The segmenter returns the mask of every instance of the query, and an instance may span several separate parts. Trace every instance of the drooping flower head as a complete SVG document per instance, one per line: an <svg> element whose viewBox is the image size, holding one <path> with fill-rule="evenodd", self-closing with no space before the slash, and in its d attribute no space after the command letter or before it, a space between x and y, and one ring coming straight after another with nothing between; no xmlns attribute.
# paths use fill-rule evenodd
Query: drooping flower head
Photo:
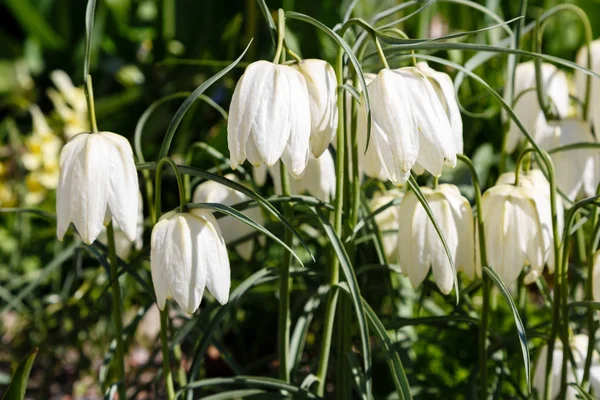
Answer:
<svg viewBox="0 0 600 400"><path fill-rule="evenodd" d="M92 244L104 227L111 219L126 235L132 243L136 238L138 211L138 179L131 146L123 136L109 132L99 132L97 133L81 133L73 137L63 148L60 155L60 173L58 186L56 207L57 215L57 237L61 241L72 221L85 244Z"/></svg>
<svg viewBox="0 0 600 400"><path fill-rule="evenodd" d="M401 228L399 224L400 214L400 203L404 196L404 192L396 188L380 194L379 191L371 200L369 204L372 213L383 207L389 206L377 214L374 219L380 234L384 251L386 256L386 260L390 263L396 261L397 257L398 235ZM388 206L392 202L399 203L394 205Z"/></svg>
<svg viewBox="0 0 600 400"><path fill-rule="evenodd" d="M448 117L430 82L416 67L406 67L394 70L382 69L368 87L372 116L372 142L369 146L374 146L387 176L395 184L403 184L408 178L411 170L416 162L436 177L441 174L444 165L454 167L456 163L456 150Z"/></svg>
<svg viewBox="0 0 600 400"><path fill-rule="evenodd" d="M234 169L247 159L256 167L264 163L272 167L278 160L282 160L292 175L299 177L304 172L308 159L310 143L311 121L309 97L306 82L302 74L294 68L265 61L258 61L249 65L236 85L230 106L227 130L231 164Z"/></svg>
<svg viewBox="0 0 600 400"><path fill-rule="evenodd" d="M449 260L441 240L425 210L413 192L408 192L404 197L399 210L398 258L403 273L409 277L413 287L419 286L426 277L431 267L436 284L442 293L447 294L452 290L454 279L454 274ZM473 247L474 239L473 217L471 207L467 199L462 196L456 186L448 184L441 184L435 190L425 187L421 189L440 227L449 248L457 270L462 270L469 278L473 278L475 271L475 256Z"/></svg>
<svg viewBox="0 0 600 400"><path fill-rule="evenodd" d="M230 266L225 243L218 224L212 213L202 210L193 210L188 213L177 213L173 212L165 214L153 228L151 239L151 271L158 307L163 311L167 298L173 298L183 310L189 314L193 314L198 308L201 302L205 286L220 304L224 304L228 301L230 285Z"/></svg>

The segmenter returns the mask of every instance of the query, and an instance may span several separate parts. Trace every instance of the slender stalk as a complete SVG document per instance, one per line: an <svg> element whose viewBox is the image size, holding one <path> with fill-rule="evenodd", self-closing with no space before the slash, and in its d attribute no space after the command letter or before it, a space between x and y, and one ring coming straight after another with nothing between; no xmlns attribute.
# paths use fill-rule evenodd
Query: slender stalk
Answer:
<svg viewBox="0 0 600 400"><path fill-rule="evenodd" d="M521 170L521 166L525 161L526 156L530 153L535 151L535 149L531 147L529 147L525 149L520 153L515 165L515 180L514 184L516 187L519 183L520 174Z"/></svg>
<svg viewBox="0 0 600 400"><path fill-rule="evenodd" d="M95 108L93 91L92 80L91 76L88 74L86 79L85 86L85 90L88 112L88 116L90 123L90 127L95 134L98 130L95 113Z"/></svg>
<svg viewBox="0 0 600 400"><path fill-rule="evenodd" d="M333 289L339 282L339 261L332 251L331 262L329 269L329 283L331 287L327 301L325 318L321 343L321 357L319 361L317 372L318 383L317 394L322 397L324 393L326 381L327 369L329 361L335 313L337 303L338 291ZM340 236L342 229L342 217L344 200L343 196L345 168L344 162L345 146L343 109L344 105L344 96L338 95L337 104L339 116L337 130L336 171L336 191L334 219L334 229L336 234ZM335 70L337 83L339 85L343 85L343 51L340 47L337 54Z"/></svg>
<svg viewBox="0 0 600 400"><path fill-rule="evenodd" d="M482 274L482 296L483 298L481 319L479 331L479 357L480 379L480 399L487 399L488 395L487 388L487 336L488 320L490 312L490 281L487 274ZM475 194L475 201L477 209L476 217L481 265L488 266L486 245L483 218L481 212L481 188L476 170L471 161L467 156L459 154L456 157L461 161L466 164L470 171Z"/></svg>
<svg viewBox="0 0 600 400"><path fill-rule="evenodd" d="M160 335L161 347L163 356L162 360L163 366L163 373L167 392L167 396L168 400L172 400L175 398L175 394L172 375L172 371L170 363L169 351L168 336L168 304L165 304L164 309L160 311L160 325L161 323Z"/></svg>
<svg viewBox="0 0 600 400"><path fill-rule="evenodd" d="M284 252L283 257L280 274L279 307L278 341L279 347L279 375L280 379L286 382L290 381L289 349L291 318L290 320L290 292L292 282L290 276L290 268L292 260L291 252ZM290 196L290 190L289 177L283 162L280 162L280 175L282 191L282 196ZM289 203L283 203L284 215L287 220L291 220L293 216L293 209ZM291 248L293 244L293 233L287 228L284 234L284 243Z"/></svg>
<svg viewBox="0 0 600 400"><path fill-rule="evenodd" d="M118 277L118 260L116 252L114 233L114 228L111 220L107 227L107 236L109 252L110 266L110 275L112 282L111 291L112 289L113 321L115 331L116 347L115 354L118 383L118 391L120 399L126 399L126 388L124 364L124 350L123 335L122 312L122 304L120 288Z"/></svg>

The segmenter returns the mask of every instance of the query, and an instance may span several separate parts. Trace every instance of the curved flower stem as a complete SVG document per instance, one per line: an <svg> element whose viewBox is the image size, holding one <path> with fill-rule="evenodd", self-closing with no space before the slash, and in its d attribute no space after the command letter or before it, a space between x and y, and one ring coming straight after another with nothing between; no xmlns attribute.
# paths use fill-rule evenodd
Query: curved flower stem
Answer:
<svg viewBox="0 0 600 400"><path fill-rule="evenodd" d="M373 35L373 40L376 47L378 53L384 66L384 68L388 69L390 68L382 48L379 40L376 35Z"/></svg>
<svg viewBox="0 0 600 400"><path fill-rule="evenodd" d="M154 212L151 217L153 224L156 224L161 213L161 204L162 172L165 164L169 164L172 168L177 180L180 200L180 212L184 212L186 203L185 190L183 180L175 162L168 157L164 157L157 162L155 185L155 195ZM160 310L160 319L161 325L160 336L163 361L163 374L167 391L168 400L173 400L175 396L170 360L168 340L168 305L165 304L164 310Z"/></svg>
<svg viewBox="0 0 600 400"><path fill-rule="evenodd" d="M487 336L488 322L490 310L490 281L487 274L482 274L482 312L479 330L479 352L480 374L480 399L487 399ZM483 217L481 213L481 188L476 170L471 161L467 156L458 153L457 158L464 163L468 167L470 171L475 194L475 201L477 209L476 216L481 266L488 266Z"/></svg>
<svg viewBox="0 0 600 400"><path fill-rule="evenodd" d="M535 149L531 147L528 147L521 152L516 162L515 169L515 180L514 184L516 187L519 183L519 179L521 170L521 165L522 165L524 161L526 156L530 153L535 152Z"/></svg>
<svg viewBox="0 0 600 400"><path fill-rule="evenodd" d="M279 8L278 13L278 36L276 52L272 63L279 64L280 60L284 46L285 28L285 14L283 10Z"/></svg>
<svg viewBox="0 0 600 400"><path fill-rule="evenodd" d="M113 320L115 331L116 346L115 355L117 366L118 390L119 398L126 399L126 387L124 365L124 350L123 335L122 312L122 305L120 287L118 279L118 260L116 252L114 233L114 228L111 220L107 227L107 235L110 264L110 277L112 281L112 289Z"/></svg>
<svg viewBox="0 0 600 400"><path fill-rule="evenodd" d="M321 341L320 358L317 371L318 384L317 395L323 397L326 381L327 369L329 360L335 313L337 303L338 293L334 288L339 282L339 261L332 251L331 262L329 269L329 279L330 289L326 305L323 332L323 336ZM344 119L343 115L344 103L344 96L338 95L337 104L339 116L337 130L336 171L336 190L334 220L334 229L336 234L340 236L342 229L342 217L344 200L343 196L345 171L344 158L346 147L344 133ZM340 47L337 54L335 70L337 83L339 85L343 84L343 51Z"/></svg>
<svg viewBox="0 0 600 400"><path fill-rule="evenodd" d="M291 286L290 269L292 258L291 252L284 252L280 275L279 304L278 344L279 348L279 375L280 379L286 382L290 382L289 348L291 319L290 321L290 292ZM284 196L290 196L290 190L289 177L283 162L280 161L280 171L282 194ZM284 203L284 217L289 221L293 216L293 209L289 203ZM290 230L286 230L284 234L284 243L291 248L293 244L293 235Z"/></svg>
<svg viewBox="0 0 600 400"><path fill-rule="evenodd" d="M98 130L95 113L95 108L93 91L92 80L91 75L88 74L86 78L85 85L85 91L87 103L88 113L88 117L90 121L90 127L95 134Z"/></svg>

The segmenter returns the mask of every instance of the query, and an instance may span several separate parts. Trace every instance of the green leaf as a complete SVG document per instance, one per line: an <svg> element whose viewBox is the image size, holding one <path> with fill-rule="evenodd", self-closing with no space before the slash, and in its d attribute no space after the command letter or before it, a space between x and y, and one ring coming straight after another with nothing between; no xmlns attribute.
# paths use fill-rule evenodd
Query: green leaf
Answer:
<svg viewBox="0 0 600 400"><path fill-rule="evenodd" d="M269 31L273 44L276 45L277 41L277 27L274 21L270 11L266 4L265 0L256 0L267 23Z"/></svg>
<svg viewBox="0 0 600 400"><path fill-rule="evenodd" d="M326 294L329 288L327 285L323 285L318 288L317 293L313 294L306 302L304 306L301 314L298 318L291 337L290 339L289 362L288 370L291 371L292 376L298 372L297 369L301 360L303 351L311 322L314 316L314 313L320 305L322 299Z"/></svg>
<svg viewBox="0 0 600 400"><path fill-rule="evenodd" d="M275 207L261 196L255 192L241 184L215 174L192 167L187 166L177 165L177 167L181 174L186 174L196 176L204 179L208 179L221 184L246 195L257 202L278 220L298 238L301 244L311 256L314 262L314 257L310 251L310 250L300 235ZM155 170L157 166L156 163L145 163L143 164L137 164L137 170Z"/></svg>
<svg viewBox="0 0 600 400"><path fill-rule="evenodd" d="M352 64L359 80L364 95L367 121L367 139L365 151L366 152L370 143L371 127L371 123L372 119L370 101L366 82L360 63L352 50L344 40L344 39L335 32L319 21L305 14L290 11L285 14L287 19L297 19L308 23L318 28L335 40L338 45L342 47Z"/></svg>
<svg viewBox="0 0 600 400"><path fill-rule="evenodd" d="M46 21L35 6L31 4L30 0L5 0L4 3L10 10L15 18L27 33L35 37L44 46L51 49L61 49L65 47L65 41Z"/></svg>
<svg viewBox="0 0 600 400"><path fill-rule="evenodd" d="M25 396L28 381L31 369L34 361L38 352L38 348L36 348L24 358L19 365L6 392L5 392L1 400L23 400Z"/></svg>
<svg viewBox="0 0 600 400"><path fill-rule="evenodd" d="M163 140L158 159L161 159L167 156L174 135L177 128L190 107L210 86L234 68L237 63L240 62L248 50L252 43L252 39L240 56L230 64L222 70L208 79L195 89L188 98L184 101L175 114L172 119L167 130L167 132Z"/></svg>
<svg viewBox="0 0 600 400"><path fill-rule="evenodd" d="M264 234L282 246L296 258L301 265L304 266L303 262L297 254L287 245L283 241L268 230L244 214L229 206L217 203L189 203L185 206L190 209L204 209L213 211L217 211L230 216L246 224Z"/></svg>
<svg viewBox="0 0 600 400"><path fill-rule="evenodd" d="M372 381L371 376L372 366L372 362L369 333L366 321L365 310L362 300L358 283L351 263L344 247L340 239L336 234L328 219L318 210L312 210L318 218L339 260L340 265L348 286L359 327L364 369L367 373L365 385L366 387L366 396L368 399L372 398Z"/></svg>
<svg viewBox="0 0 600 400"><path fill-rule="evenodd" d="M212 395L202 397L203 400L234 400L248 398L254 398L258 400L273 399L283 399L289 397L282 394L274 393L266 393L265 391L257 389L244 389L240 390L235 390L223 392Z"/></svg>
<svg viewBox="0 0 600 400"><path fill-rule="evenodd" d="M292 385L277 379L252 376L235 376L237 377L225 378L216 378L208 379L192 382L177 393L178 396L186 390L195 388L218 387L241 386L246 388L267 389L278 391L286 391L297 396L310 399L317 399L318 397L312 393L304 389Z"/></svg>
<svg viewBox="0 0 600 400"><path fill-rule="evenodd" d="M518 309L514 302L510 293L496 272L492 269L486 266L481 267L485 273L489 276L500 291L510 307L514 318L518 334L519 342L521 347L528 390L531 393L530 370L530 356L527 342L527 338L525 329L519 314Z"/></svg>

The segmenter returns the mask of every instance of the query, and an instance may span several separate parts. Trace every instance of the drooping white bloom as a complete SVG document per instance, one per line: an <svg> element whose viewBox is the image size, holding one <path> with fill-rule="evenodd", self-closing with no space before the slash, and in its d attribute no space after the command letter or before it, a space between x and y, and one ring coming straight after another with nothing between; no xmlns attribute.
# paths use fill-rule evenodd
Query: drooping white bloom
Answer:
<svg viewBox="0 0 600 400"><path fill-rule="evenodd" d="M311 123L310 148L313 156L319 158L327 148L335 137L338 123L337 92L337 83L335 72L330 64L325 61L317 59L307 59L291 66L296 69L304 76L309 94Z"/></svg>
<svg viewBox="0 0 600 400"><path fill-rule="evenodd" d="M81 133L73 137L63 148L60 155L60 175L57 190L57 237L61 241L72 221L85 244L92 244L104 227L111 219L128 237L133 242L136 237L138 210L138 179L131 146L125 137L109 132L100 132L98 133Z"/></svg>
<svg viewBox="0 0 600 400"><path fill-rule="evenodd" d="M192 314L198 309L206 286L219 303L224 304L228 301L230 286L230 266L225 243L218 224L212 213L204 210L193 210L188 213L179 213L173 212L165 214L153 228L151 238L151 272L158 306L162 311L168 298L173 298L186 313Z"/></svg>
<svg viewBox="0 0 600 400"><path fill-rule="evenodd" d="M425 62L418 62L417 67L427 78L432 85L448 117L450 124L457 153L462 154L464 146L463 143L463 125L457 98L452 80L448 74L434 70Z"/></svg>
<svg viewBox="0 0 600 400"><path fill-rule="evenodd" d="M436 176L440 175L445 164L454 168L456 164L456 149L447 115L431 84L419 70L412 66L393 70L382 69L368 87L372 114L372 141L383 167L390 181L396 184L404 183L408 179L411 169L417 162L425 169Z"/></svg>
<svg viewBox="0 0 600 400"><path fill-rule="evenodd" d="M531 179L520 176L518 185L502 183L506 178L501 179L499 184L487 190L482 197L482 214L484 225L488 265L497 272L504 284L508 286L515 282L522 270L525 264L530 264L531 270L526 283L530 283L541 275L544 265L552 253L552 231L551 210L549 198L544 188L533 184ZM553 269L553 258L549 265L549 269ZM511 181L514 183L514 174Z"/></svg>
<svg viewBox="0 0 600 400"><path fill-rule="evenodd" d="M548 124L537 98L535 65L533 61L528 61L517 65L515 72L514 93L514 100L513 109L516 115L536 141L540 140L539 136L548 130ZM562 119L568 115L569 99L569 90L566 74L551 64L543 63L541 69L543 92L549 103L552 112ZM518 126L510 118L505 147L509 153L514 151L519 143L523 141L525 137Z"/></svg>
<svg viewBox="0 0 600 400"><path fill-rule="evenodd" d="M600 136L600 81L594 77L590 77L591 86L588 107L588 118L593 124L596 137ZM583 102L585 98L587 86L587 79L588 75L578 70L575 70L576 93L579 100ZM590 43L591 62L590 69L596 73L600 73L600 38ZM577 52L576 63L586 68L588 67L588 60L587 47L585 45Z"/></svg>
<svg viewBox="0 0 600 400"><path fill-rule="evenodd" d="M575 366L575 370L571 362L567 362L567 378L566 399L571 400L579 399L578 392L570 383L578 383L583 378L586 358L589 342L589 337L585 334L578 334L571 339L570 350ZM549 386L550 394L549 398L553 400L558 398L560 391L562 367L564 354L562 342L557 339L554 346L551 371L550 377L551 381ZM548 360L548 348L545 344L540 350L535 366L535 371L533 381L533 388L537 393L538 398L543 398L544 394L546 365ZM590 382L596 393L600 387L600 359L597 352L593 352L592 365L590 369Z"/></svg>
<svg viewBox="0 0 600 400"><path fill-rule="evenodd" d="M555 167L556 177L558 186L572 202L580 196L591 196L595 195L600 179L600 152L595 148L570 150L551 154ZM554 131L554 135L548 136L539 144L544 150L550 150L557 147L577 143L596 143L597 141L592 134L589 126L585 121L577 119L564 119L557 122Z"/></svg>
<svg viewBox="0 0 600 400"><path fill-rule="evenodd" d="M452 290L454 278L453 272L442 242L425 210L413 192L408 192L401 203L399 211L398 260L404 274L408 276L413 286L418 287L426 277L431 267L437 285L442 293L447 294ZM472 209L467 199L462 196L456 186L448 184L443 184L434 189L425 187L421 189L442 231L457 269L464 271L468 277L473 278L475 268L474 237L474 227Z"/></svg>
<svg viewBox="0 0 600 400"><path fill-rule="evenodd" d="M522 171L519 175L519 185L532 188L535 191L543 194L545 201L550 205L550 184L540 169L532 169L526 173ZM549 272L553 274L555 267L555 259L553 243L553 233L551 225L551 209L549 205L548 207L540 207L536 210L543 213L540 217L540 221L543 221L544 229L539 233L543 236L544 243L549 243L549 254L547 255L546 262ZM559 234L562 234L564 223L564 206L561 197L556 196L557 225ZM495 185L506 184L515 185L515 171L501 174L497 180ZM528 274L524 277L524 283L529 284L534 282L540 277L542 270L532 268Z"/></svg>
<svg viewBox="0 0 600 400"><path fill-rule="evenodd" d="M230 106L228 124L228 144L232 169L247 159L256 167L264 163L272 167L278 160L282 160L292 175L298 177L304 172L308 159L310 143L311 119L309 97L306 82L302 74L292 67L274 64L266 61L258 61L249 65L236 85Z"/></svg>
<svg viewBox="0 0 600 400"><path fill-rule="evenodd" d="M292 194L302 194L307 192L316 198L325 202L332 202L335 195L336 185L335 165L332 157L330 151L326 151L318 158L314 158L311 154L304 174L301 178L295 179L292 175L290 178L290 190ZM279 164L269 169L269 171L274 183L276 194L282 194L281 188L280 171Z"/></svg>
<svg viewBox="0 0 600 400"><path fill-rule="evenodd" d="M197 186L193 195L193 202L198 203L209 202L214 203L218 203L230 206L250 200L250 198L244 194L216 182L212 181L206 181ZM225 243L230 243L241 239L253 233L254 229L248 225L230 216L226 216L219 219L219 222ZM237 245L235 249L242 258L247 261L251 260L254 247L254 243L251 239ZM243 211L244 214L259 224L263 225L263 217L259 208L251 208ZM226 174L226 178L236 182L239 181L234 174Z"/></svg>
<svg viewBox="0 0 600 400"><path fill-rule="evenodd" d="M392 205L377 214L374 219L381 236L382 243L387 262L391 263L396 261L397 256L398 234L400 227L399 223L400 213L400 203L404 196L404 192L397 189L393 189L383 193L378 193L371 199L370 204L371 213L393 202L398 204Z"/></svg>

